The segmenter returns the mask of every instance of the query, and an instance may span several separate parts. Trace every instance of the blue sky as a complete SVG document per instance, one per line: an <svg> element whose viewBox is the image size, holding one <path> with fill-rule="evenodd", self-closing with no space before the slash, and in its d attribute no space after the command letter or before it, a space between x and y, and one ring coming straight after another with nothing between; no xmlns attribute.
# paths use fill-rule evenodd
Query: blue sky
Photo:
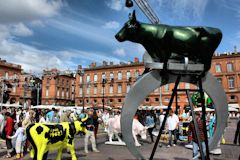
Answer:
<svg viewBox="0 0 240 160"><path fill-rule="evenodd" d="M116 62L133 60L135 56L141 59L145 50L141 45L128 42L120 43L115 40L114 36L128 19L128 14L135 8L137 19L142 22L149 23L149 21L137 7L136 5L129 9L124 6L125 0L6 0L0 0L0 57L10 62L22 65L24 70L28 72L35 72L39 73L44 69L49 68L58 68L62 70L75 70L78 64L86 67L93 62L101 64L103 60ZM223 33L223 39L216 52L232 52L235 45L240 48L240 0L148 0L153 9L160 19L161 23L172 25L191 25L210 26L220 28Z"/></svg>

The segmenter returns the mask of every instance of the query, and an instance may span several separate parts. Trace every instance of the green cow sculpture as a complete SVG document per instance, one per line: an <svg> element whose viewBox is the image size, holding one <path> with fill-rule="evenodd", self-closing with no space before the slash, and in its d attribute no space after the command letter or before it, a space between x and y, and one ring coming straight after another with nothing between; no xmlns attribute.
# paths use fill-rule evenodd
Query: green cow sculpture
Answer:
<svg viewBox="0 0 240 160"><path fill-rule="evenodd" d="M142 44L148 53L155 62L163 62L165 71L167 68L167 63L169 59L184 59L184 57L188 57L190 62L196 63L200 63L204 64L204 72L208 71L211 66L211 61L212 57L222 38L222 34L220 30L216 28L206 27L194 27L188 26L184 27L180 26L172 26L161 24L149 24L138 22L135 15L135 11L133 11L132 15L129 16L129 20L125 23L124 27L115 35L116 39L121 42L128 40L133 42Z"/></svg>

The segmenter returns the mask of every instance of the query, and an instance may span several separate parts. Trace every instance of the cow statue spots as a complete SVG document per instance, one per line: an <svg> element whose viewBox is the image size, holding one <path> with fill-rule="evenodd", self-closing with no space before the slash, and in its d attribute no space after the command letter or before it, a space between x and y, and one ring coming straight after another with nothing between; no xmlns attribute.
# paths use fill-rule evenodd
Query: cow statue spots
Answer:
<svg viewBox="0 0 240 160"><path fill-rule="evenodd" d="M31 158L33 158L33 160L42 160L47 158L48 151L51 150L58 150L58 152L56 160L61 160L62 150L63 148L67 148L71 151L72 160L77 160L74 148L74 142L73 144L74 135L80 133L78 132L82 132L86 133L87 131L86 127L82 124L87 120L88 116L86 115L87 116L81 120L83 121L75 121L71 123L67 122L60 123L56 124L47 124L37 123L29 125L26 130L27 135L27 139L29 140L33 147L33 148L30 153Z"/></svg>
<svg viewBox="0 0 240 160"><path fill-rule="evenodd" d="M116 39L121 42L128 40L133 42L142 44L148 53L155 62L163 62L165 72L167 68L167 63L169 59L180 60L180 61L184 59L184 57L188 57L191 63L199 63L204 64L204 70L205 72L209 70L211 66L211 61L213 54L215 50L218 46L222 38L222 34L220 30L216 28L208 27L197 27L188 26L184 27L180 26L172 26L161 24L149 24L141 23L136 20L135 11L133 13L129 18L122 29L115 35Z"/></svg>

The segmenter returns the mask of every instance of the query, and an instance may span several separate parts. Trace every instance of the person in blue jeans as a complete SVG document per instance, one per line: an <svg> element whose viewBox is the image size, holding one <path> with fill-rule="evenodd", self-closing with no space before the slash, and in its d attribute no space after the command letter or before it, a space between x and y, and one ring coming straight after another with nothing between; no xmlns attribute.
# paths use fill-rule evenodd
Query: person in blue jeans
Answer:
<svg viewBox="0 0 240 160"><path fill-rule="evenodd" d="M149 127L148 128L148 131L151 138L151 142L153 143L154 142L153 137L153 136L152 132L155 126L154 117L154 115L153 114L148 112L145 118L145 126Z"/></svg>
<svg viewBox="0 0 240 160"><path fill-rule="evenodd" d="M169 135L169 142L167 146L169 148L172 144L172 135L174 135L174 141L173 146L176 146L177 140L177 130L179 122L179 120L178 116L174 113L173 114L173 110L170 110L169 113L169 117L167 119L167 123Z"/></svg>

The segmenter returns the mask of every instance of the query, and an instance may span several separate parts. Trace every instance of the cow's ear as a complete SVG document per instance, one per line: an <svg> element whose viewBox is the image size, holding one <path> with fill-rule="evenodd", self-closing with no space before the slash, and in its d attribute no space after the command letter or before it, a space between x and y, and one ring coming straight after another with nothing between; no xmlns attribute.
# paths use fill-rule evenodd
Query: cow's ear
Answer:
<svg viewBox="0 0 240 160"><path fill-rule="evenodd" d="M132 15L130 12L129 15L129 20L133 21L137 21L136 20L135 10L134 9Z"/></svg>
<svg viewBox="0 0 240 160"><path fill-rule="evenodd" d="M135 21L136 21L136 19L135 10L133 10L132 16L132 20Z"/></svg>

